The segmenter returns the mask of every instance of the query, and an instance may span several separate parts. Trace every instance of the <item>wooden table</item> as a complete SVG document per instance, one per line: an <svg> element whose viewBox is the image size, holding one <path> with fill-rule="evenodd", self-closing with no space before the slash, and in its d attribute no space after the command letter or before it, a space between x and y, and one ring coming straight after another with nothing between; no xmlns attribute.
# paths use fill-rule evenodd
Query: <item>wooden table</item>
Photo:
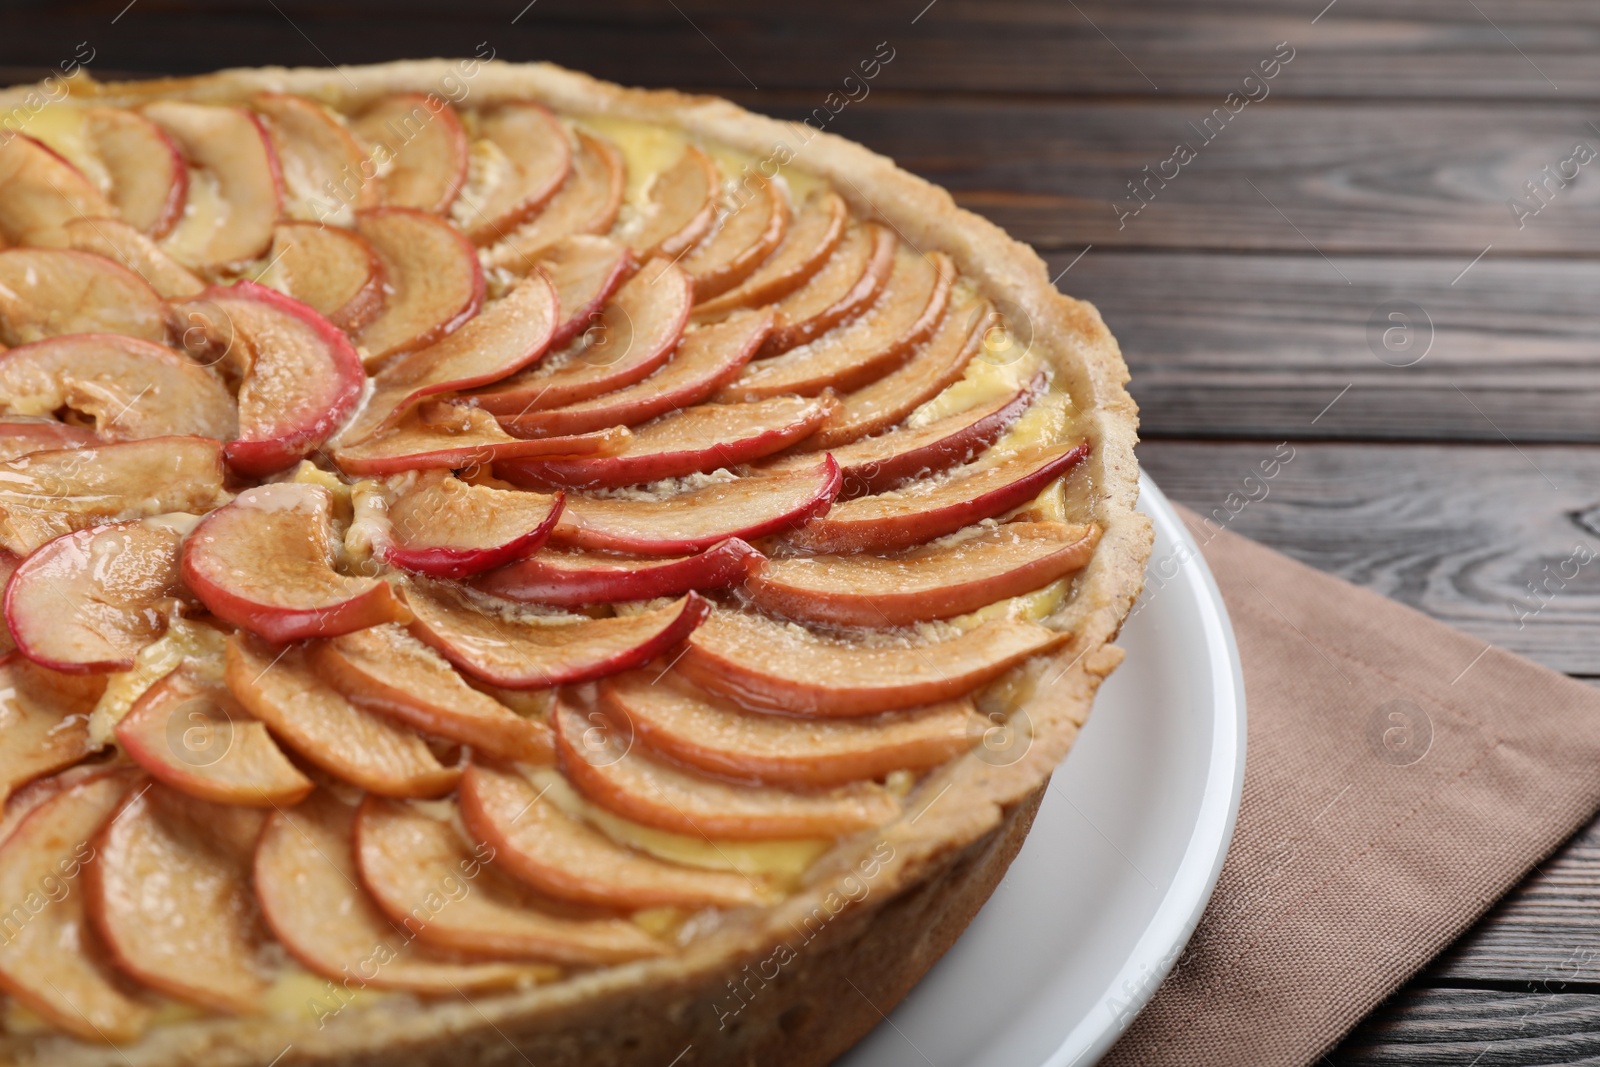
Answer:
<svg viewBox="0 0 1600 1067"><path fill-rule="evenodd" d="M1063 290L1094 301L1122 342L1143 414L1142 462L1173 498L1212 513L1279 441L1292 442L1296 457L1230 528L1578 678L1600 678L1600 561L1557 576L1577 545L1600 552L1600 317L1600 5L1572 0L1169 0L1118 4L1103 0L830 0L768 4L730 0L375 0L336 4L294 0L209 5L173 0L8 4L0 55L10 82L93 49L96 72L193 72L234 64L356 62L447 53L553 60L625 83L707 89L784 118L837 109L827 127L892 156L1041 250ZM1600 1055L1600 826L1589 827L1326 1058L1329 1064L1550 1064ZM862 60L893 53L867 86L846 81Z"/></svg>

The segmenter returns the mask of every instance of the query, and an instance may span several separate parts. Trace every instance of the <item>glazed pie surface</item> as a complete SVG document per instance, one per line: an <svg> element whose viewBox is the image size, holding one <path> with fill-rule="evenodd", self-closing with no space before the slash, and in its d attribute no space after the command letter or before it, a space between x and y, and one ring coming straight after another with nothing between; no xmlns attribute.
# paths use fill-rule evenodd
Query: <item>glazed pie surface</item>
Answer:
<svg viewBox="0 0 1600 1067"><path fill-rule="evenodd" d="M268 75L80 91L35 113L0 151L0 541L6 573L4 731L0 736L0 974L5 1030L18 1049L126 1047L258 1021L321 1029L393 1003L502 1002L760 946L844 875L897 892L1050 772L1081 722L1142 569L1143 528L1131 517L1132 417L1112 345L1096 379L1092 352L983 268L982 241L915 226L827 168L761 151L741 132L501 80L454 103L429 88L429 75L368 79L359 94Z"/></svg>

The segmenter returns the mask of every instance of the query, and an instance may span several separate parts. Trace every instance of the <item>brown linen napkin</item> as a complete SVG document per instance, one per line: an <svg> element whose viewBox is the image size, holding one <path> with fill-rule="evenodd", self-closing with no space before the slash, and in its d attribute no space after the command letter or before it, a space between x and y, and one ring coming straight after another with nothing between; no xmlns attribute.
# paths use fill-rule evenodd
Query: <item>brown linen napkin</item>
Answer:
<svg viewBox="0 0 1600 1067"><path fill-rule="evenodd" d="M1531 868L1591 818L1600 802L1600 693L1384 598L1330 577L1184 513L1226 601L1241 652L1248 709L1248 751L1238 826L1217 887L1190 943L1153 999L1102 1062L1115 1065L1311 1065L1357 1022L1466 929Z"/></svg>

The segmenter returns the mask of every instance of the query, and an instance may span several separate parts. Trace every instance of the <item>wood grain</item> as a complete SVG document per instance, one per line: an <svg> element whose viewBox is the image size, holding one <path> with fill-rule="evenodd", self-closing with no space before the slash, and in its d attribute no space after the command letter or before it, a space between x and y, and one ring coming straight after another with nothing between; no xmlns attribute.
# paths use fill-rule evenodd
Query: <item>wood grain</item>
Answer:
<svg viewBox="0 0 1600 1067"><path fill-rule="evenodd" d="M1337 1067L1502 1067L1508 1065L1592 1064L1600 1053L1600 995L1435 988L1413 985L1384 1004L1359 1031L1319 1062Z"/></svg>

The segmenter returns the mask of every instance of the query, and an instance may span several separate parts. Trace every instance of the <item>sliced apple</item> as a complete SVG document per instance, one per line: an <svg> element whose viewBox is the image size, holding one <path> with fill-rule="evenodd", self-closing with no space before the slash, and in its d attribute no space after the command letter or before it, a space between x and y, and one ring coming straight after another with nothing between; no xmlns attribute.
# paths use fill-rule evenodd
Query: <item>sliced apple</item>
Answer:
<svg viewBox="0 0 1600 1067"><path fill-rule="evenodd" d="M473 746L474 750L501 759L547 764L553 756L551 732L542 720L521 716L488 695L468 685L444 659L400 627L386 624L312 645L308 659L316 671L356 703L435 736Z"/></svg>
<svg viewBox="0 0 1600 1067"><path fill-rule="evenodd" d="M252 891L251 876L254 841L266 817L259 812L208 804L155 784L126 798L94 840L95 861L85 869L88 916L117 967L154 990L212 1011L232 1014L256 1012L273 978L265 953L269 939Z"/></svg>
<svg viewBox="0 0 1600 1067"><path fill-rule="evenodd" d="M545 960L570 965L609 964L661 955L668 947L628 920L614 916L561 914L549 901L503 875L484 858L492 849L470 848L454 826L404 803L372 797L361 804L355 826L356 858L363 882L387 917L422 942L443 950L479 953L504 958Z"/></svg>
<svg viewBox="0 0 1600 1067"><path fill-rule="evenodd" d="M186 663L171 671L143 693L116 726L115 735L127 754L153 777L183 794L216 804L255 807L294 806L312 791L313 783L290 762L261 723L248 715L222 684L210 680L197 667Z"/></svg>
<svg viewBox="0 0 1600 1067"><path fill-rule="evenodd" d="M625 737L600 710L586 714L565 701L558 701L554 718L557 746L564 772L583 794L603 808L646 825L689 835L740 840L837 836L882 825L899 814L900 802L882 786L871 782L859 782L825 791L796 792L765 786L737 785L683 770L627 747Z"/></svg>
<svg viewBox="0 0 1600 1067"><path fill-rule="evenodd" d="M720 177L711 158L694 145L688 145L675 163L652 178L646 192L647 201L642 209L640 219L629 240L642 259L657 254L674 260L701 241L710 230L715 220Z"/></svg>
<svg viewBox="0 0 1600 1067"><path fill-rule="evenodd" d="M21 562L21 558L13 553L0 549L0 590L7 583ZM0 625L0 656L8 655L16 650L16 645L8 626ZM0 797L2 803L4 797Z"/></svg>
<svg viewBox="0 0 1600 1067"><path fill-rule="evenodd" d="M413 616L411 631L463 671L493 685L511 689L545 688L582 682L642 664L678 646L710 612L710 603L693 592L664 606L636 614L604 618L540 615L516 610L516 605L474 599L459 589L438 584L422 587L414 583L406 588L405 601Z"/></svg>
<svg viewBox="0 0 1600 1067"><path fill-rule="evenodd" d="M188 171L178 146L159 126L140 113L121 108L90 107L85 118L85 134L110 180L109 198L121 219L155 240L167 235L182 216L188 195Z"/></svg>
<svg viewBox="0 0 1600 1067"><path fill-rule="evenodd" d="M221 444L212 438L171 436L53 451L34 452L0 464L0 547L23 556L55 537L104 522L174 512L205 512L224 499Z"/></svg>
<svg viewBox="0 0 1600 1067"><path fill-rule="evenodd" d="M896 425L910 413L963 376L967 365L981 348L993 308L982 300L961 300L953 303L936 331L901 367L860 390L845 394L821 431L807 443L813 449L831 449Z"/></svg>
<svg viewBox="0 0 1600 1067"><path fill-rule="evenodd" d="M472 145L468 178L451 210L451 218L475 245L484 246L499 240L546 204L560 187L570 171L572 151L566 129L545 106L529 101L508 101L477 115L476 131L480 139Z"/></svg>
<svg viewBox="0 0 1600 1067"><path fill-rule="evenodd" d="M93 778L103 777L109 774L127 774L129 769L123 764L80 763L43 778L35 779L9 796L0 813L0 843L4 843L23 820L43 803L66 789Z"/></svg>
<svg viewBox="0 0 1600 1067"><path fill-rule="evenodd" d="M258 117L244 108L208 105L163 99L144 106L143 113L170 136L199 176L190 180L188 209L164 240L164 249L188 267L221 267L254 259L268 248L281 206L282 180L278 160L267 131Z"/></svg>
<svg viewBox="0 0 1600 1067"><path fill-rule="evenodd" d="M365 379L360 360L346 335L309 307L263 285L245 280L226 287L212 287L178 309L206 318L208 329L225 334L224 357L244 370L238 390L239 434L225 449L229 465L244 474L261 476L284 469L322 446L357 406Z"/></svg>
<svg viewBox="0 0 1600 1067"><path fill-rule="evenodd" d="M71 219L115 216L115 209L95 185L67 160L40 142L24 135L14 134L0 144L0 238L11 244L63 245L63 228Z"/></svg>
<svg viewBox="0 0 1600 1067"><path fill-rule="evenodd" d="M352 121L352 128L380 167L383 200L388 205L440 214L448 211L468 178L469 143L455 108L434 94L400 93L381 99Z"/></svg>
<svg viewBox="0 0 1600 1067"><path fill-rule="evenodd" d="M49 338L0 353L0 408L17 415L48 415L66 409L93 419L98 437L108 441L131 440L186 432L222 440L233 436L239 423L234 400L224 385L208 371L172 349L152 342L108 333L78 333Z"/></svg>
<svg viewBox="0 0 1600 1067"><path fill-rule="evenodd" d="M543 275L535 274L522 279L508 295L486 307L485 311L453 333L430 346L389 362L373 376L373 389L364 406L340 437L345 444L356 444L396 425L407 411L423 398L443 392L463 390L501 380L542 357L559 320L555 289Z"/></svg>
<svg viewBox="0 0 1600 1067"><path fill-rule="evenodd" d="M782 242L756 270L731 289L707 300L697 283L697 303L694 314L696 321L713 320L739 308L759 306L782 298L807 281L829 259L845 231L849 211L841 197L831 192L820 192L808 198L797 213Z"/></svg>
<svg viewBox="0 0 1600 1067"><path fill-rule="evenodd" d="M563 346L578 334L602 323L602 309L634 267L632 255L626 246L604 237L579 235L562 239L549 247L536 263L555 288L561 319L550 342L552 349Z"/></svg>
<svg viewBox="0 0 1600 1067"><path fill-rule="evenodd" d="M91 839L117 808L130 785L131 775L123 773L87 778L54 794L25 817L0 849L0 899L8 902L7 936L0 944L0 990L42 1017L50 1025L87 1042L135 1041L152 1020L153 1009L123 991L112 968L90 939L82 877L94 854Z"/></svg>
<svg viewBox="0 0 1600 1067"><path fill-rule="evenodd" d="M122 220L109 218L76 218L67 222L62 230L65 247L99 255L121 264L144 278L163 299L176 300L195 295L206 287L206 283L174 259L149 237ZM191 324L180 322L176 325L180 331Z"/></svg>
<svg viewBox="0 0 1600 1067"><path fill-rule="evenodd" d="M679 261L694 282L697 302L721 294L745 279L772 254L782 241L789 225L789 209L782 188L758 175L752 175L739 184L720 210L720 216L715 231Z"/></svg>
<svg viewBox="0 0 1600 1067"><path fill-rule="evenodd" d="M670 357L682 338L692 300L692 284L685 273L665 261L652 261L617 291L601 311L598 321L585 329L581 342L541 366L471 395L475 404L497 415L513 415L571 404L635 383L651 374Z"/></svg>
<svg viewBox="0 0 1600 1067"><path fill-rule="evenodd" d="M358 476L381 476L413 470L476 467L504 459L543 455L568 456L614 452L630 435L626 429L616 428L575 436L548 437L535 440L518 439L505 432L487 411L459 404L426 402L401 419L398 425L356 445L341 447L332 452L333 462L346 474Z"/></svg>
<svg viewBox="0 0 1600 1067"><path fill-rule="evenodd" d="M555 969L512 963L471 961L432 952L395 927L363 888L351 848L356 809L320 792L295 809L273 813L263 829L254 859L254 879L259 905L268 924L290 955L314 974L352 987L407 991L427 995L458 995L474 991L503 989L557 976Z"/></svg>
<svg viewBox="0 0 1600 1067"><path fill-rule="evenodd" d="M366 240L352 230L306 222L285 222L275 228L268 270L260 280L304 303L343 331L355 334L384 311L386 274L382 263Z"/></svg>
<svg viewBox="0 0 1600 1067"><path fill-rule="evenodd" d="M351 702L312 668L302 646L277 647L238 631L227 639L226 682L233 697L301 758L332 775L376 794L409 797L436 797L452 790L459 775L459 768L442 765L424 740L411 730Z"/></svg>
<svg viewBox="0 0 1600 1067"><path fill-rule="evenodd" d="M600 682L600 705L616 719L631 724L636 740L648 749L691 768L760 784L814 788L882 778L894 770L926 771L969 749L987 724L967 696L915 710L889 712L864 718L818 721L747 712L670 677L658 680L649 670L617 675Z"/></svg>
<svg viewBox="0 0 1600 1067"><path fill-rule="evenodd" d="M474 589L514 601L578 608L594 604L680 596L692 590L705 591L739 585L764 557L746 542L734 536L695 555L679 557L634 558L588 553L545 550L473 580Z"/></svg>
<svg viewBox="0 0 1600 1067"><path fill-rule="evenodd" d="M809 436L828 417L832 399L781 396L745 404L707 404L687 408L636 429L622 448L613 455L564 459L528 459L497 462L496 473L514 484L595 489L642 484L738 466L772 454Z"/></svg>
<svg viewBox="0 0 1600 1067"><path fill-rule="evenodd" d="M405 617L387 582L375 578L344 576L333 569L332 496L326 488L304 483L279 483L246 490L227 505L207 515L184 542L182 569L185 583L217 617L279 643L317 636L333 636Z"/></svg>
<svg viewBox="0 0 1600 1067"><path fill-rule="evenodd" d="M829 388L842 392L857 389L893 370L933 331L943 317L956 272L953 263L940 252L925 256L902 248L885 287L870 310L805 345L747 367L741 377L723 389L719 396L723 400L750 400L786 394L814 396Z"/></svg>
<svg viewBox="0 0 1600 1067"><path fill-rule="evenodd" d="M407 570L440 578L462 578L487 571L536 551L553 531L565 497L509 491L466 483L443 472L425 472L396 496L387 508L392 540L379 551L385 561Z"/></svg>
<svg viewBox="0 0 1600 1067"><path fill-rule="evenodd" d="M6 462L35 451L75 449L96 443L98 439L93 432L84 427L65 423L44 416L0 415L0 462Z"/></svg>
<svg viewBox="0 0 1600 1067"><path fill-rule="evenodd" d="M587 432L617 425L633 425L701 402L739 373L760 347L771 327L772 311L735 314L724 322L689 330L669 361L653 374L634 384L565 406L501 416L502 425L519 436L534 437Z"/></svg>
<svg viewBox="0 0 1600 1067"><path fill-rule="evenodd" d="M573 548L608 550L651 556L668 556L696 552L733 536L748 540L801 527L816 515L825 513L840 489L841 478L832 457L828 456L811 468L716 481L677 494L641 499L570 496L551 542Z"/></svg>
<svg viewBox="0 0 1600 1067"><path fill-rule="evenodd" d="M822 635L760 615L718 610L695 635L674 669L694 684L747 708L829 717L856 717L909 708L960 697L994 678L1016 664L1068 641L1072 636L1023 619L999 618L948 636L875 641Z"/></svg>
<svg viewBox="0 0 1600 1067"><path fill-rule="evenodd" d="M919 483L898 491L839 502L829 512L793 535L792 542L815 552L840 553L893 550L928 541L1004 513L1031 500L1088 454L1088 444L1060 445L1030 449L994 462L980 462L958 469L939 481Z"/></svg>
<svg viewBox="0 0 1600 1067"><path fill-rule="evenodd" d="M347 206L359 209L378 205L380 192L375 184L363 180L363 165L368 164L367 153L347 127L327 107L303 97L280 92L263 92L251 97L250 106L263 117L282 170L284 211L290 218L325 223L330 221L343 225L349 223Z"/></svg>
<svg viewBox="0 0 1600 1067"><path fill-rule="evenodd" d="M355 335L369 369L398 354L414 351L436 343L476 315L483 306L486 282L475 250L452 226L432 214L408 208L386 207L359 212L355 230L372 246L384 270L386 297L382 312Z"/></svg>
<svg viewBox="0 0 1600 1067"><path fill-rule="evenodd" d="M60 674L35 665L13 652L0 659L0 728L5 739L0 748L0 802L26 783L79 762L97 749L89 737L89 716L106 686L102 677Z"/></svg>
<svg viewBox="0 0 1600 1067"><path fill-rule="evenodd" d="M189 515L112 523L67 534L44 545L24 560L4 589L5 621L21 653L41 666L72 673L104 673L131 669L136 653L164 633L182 595L179 560L181 540L194 521Z"/></svg>
<svg viewBox="0 0 1600 1067"><path fill-rule="evenodd" d="M871 306L888 280L895 262L898 242L893 232L881 225L869 223L848 230L826 263L803 284L778 301L776 325L766 344L766 354L775 355L810 341Z"/></svg>
<svg viewBox="0 0 1600 1067"><path fill-rule="evenodd" d="M113 261L94 254L67 249L16 248L0 251L0 341L13 346L63 334L82 333L120 334L165 344L169 335L167 304L141 276Z"/></svg>
<svg viewBox="0 0 1600 1067"><path fill-rule="evenodd" d="M613 226L622 202L626 180L626 171L621 153L607 141L576 129L571 171L560 188L538 214L518 227L484 253L486 265L524 274L558 242L570 236L607 233Z"/></svg>

